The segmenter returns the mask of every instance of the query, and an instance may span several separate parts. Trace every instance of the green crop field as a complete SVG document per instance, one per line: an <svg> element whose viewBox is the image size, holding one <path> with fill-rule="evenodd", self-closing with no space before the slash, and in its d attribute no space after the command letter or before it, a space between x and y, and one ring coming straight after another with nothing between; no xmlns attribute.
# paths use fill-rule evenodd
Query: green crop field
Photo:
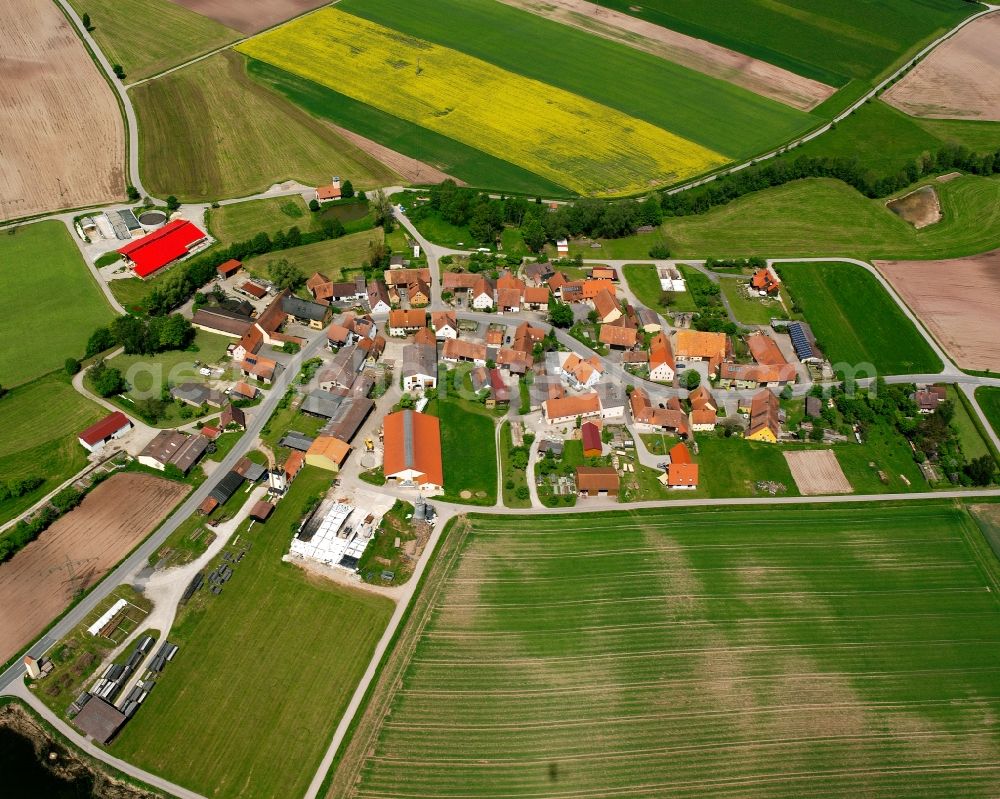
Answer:
<svg viewBox="0 0 1000 799"><path fill-rule="evenodd" d="M268 522L247 533L246 522L239 531L254 543L219 596L211 596L204 588L181 613L169 637L181 647L141 709L112 746L112 753L209 797L303 795L349 699L393 610L391 600L309 577L296 566L280 561L289 546L290 532L310 499L330 487L330 474L307 466L300 474Z"/></svg>
<svg viewBox="0 0 1000 799"><path fill-rule="evenodd" d="M841 86L851 79L871 80L923 43L940 35L982 7L957 0L884 0L860 3L855 0L825 0L819 4L809 0L723 0L711 4L698 0L645 0L639 4L626 0L596 0L599 4L737 51L834 86Z"/></svg>
<svg viewBox="0 0 1000 799"><path fill-rule="evenodd" d="M406 654L397 654L371 700L371 709L340 765L328 797L534 797L551 796L732 797L993 796L1000 773L1000 744L993 721L1000 709L996 688L1000 672L1000 568L966 511L949 503L742 510L663 510L565 515L558 518L473 516L454 525L444 540L432 581L400 640Z"/></svg>
<svg viewBox="0 0 1000 799"><path fill-rule="evenodd" d="M846 364L853 368L863 364L872 364L880 375L928 373L939 371L944 367L927 342L871 273L859 266L843 262L801 264L779 264L778 268L789 294L811 326L821 349L833 364Z"/></svg>
<svg viewBox="0 0 1000 799"><path fill-rule="evenodd" d="M397 183L400 177L336 133L332 128L248 77L244 57L229 50L131 90L140 127L140 155L143 178L150 190L162 196L173 194L186 201L203 201L254 194L289 178L310 185L326 184L334 173L351 180L357 189Z"/></svg>
<svg viewBox="0 0 1000 799"><path fill-rule="evenodd" d="M440 419L445 496L450 501L492 506L497 500L497 457L494 420L485 408L466 400L450 398L432 400L424 411Z"/></svg>
<svg viewBox="0 0 1000 799"><path fill-rule="evenodd" d="M624 45L588 33L491 0L343 0L336 7L415 37L432 41L541 82L561 88L643 120L733 158L754 155L785 141L819 122L811 116L741 88ZM558 42L558 46L540 48L537 42Z"/></svg>
<svg viewBox="0 0 1000 799"><path fill-rule="evenodd" d="M995 432L1000 436L1000 388L988 387L980 387L975 390L975 397Z"/></svg>
<svg viewBox="0 0 1000 799"><path fill-rule="evenodd" d="M761 255L768 257L814 256L832 254L866 259L879 258L894 259L907 258L926 259L951 258L980 253L1000 247L1000 179L965 175L946 183L933 183L940 198L944 219L919 231L885 208L885 200L869 200L844 183L830 179L807 179L754 193L700 215L670 219L663 225L674 257L717 257ZM622 246L636 238L620 240Z"/></svg>
<svg viewBox="0 0 1000 799"><path fill-rule="evenodd" d="M87 340L93 329L111 320L114 314L90 273L66 226L59 221L46 221L9 229L0 233L0 281L5 296L22 298L23 302L8 302L0 319L0 337L5 342L0 351L0 385L11 387L63 366L67 357L83 358Z"/></svg>
<svg viewBox="0 0 1000 799"><path fill-rule="evenodd" d="M89 13L91 19L92 35L110 62L124 67L129 83L151 76L237 40L242 34L168 0L69 0L77 14Z"/></svg>
<svg viewBox="0 0 1000 799"><path fill-rule="evenodd" d="M13 389L0 400L0 426L5 431L0 440L0 481L10 481L33 477L45 478L41 486L25 496L0 502L0 524L22 512L84 467L87 462L86 453L76 438L80 432L107 414L105 410L76 391L65 373L54 373Z"/></svg>
<svg viewBox="0 0 1000 799"><path fill-rule="evenodd" d="M382 242L385 236L381 227L370 230L346 235L340 238L326 240L281 251L253 257L244 262L244 267L251 273L266 277L268 273L268 263L283 259L296 266L308 277L317 271L321 271L332 280L345 269L358 269L364 261L369 260L369 249L372 244Z"/></svg>

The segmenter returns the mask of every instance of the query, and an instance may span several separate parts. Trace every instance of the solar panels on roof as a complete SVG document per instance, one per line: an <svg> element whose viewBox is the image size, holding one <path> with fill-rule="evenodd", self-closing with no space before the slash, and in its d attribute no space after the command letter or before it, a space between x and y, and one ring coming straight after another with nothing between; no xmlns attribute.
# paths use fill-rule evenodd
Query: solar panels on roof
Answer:
<svg viewBox="0 0 1000 799"><path fill-rule="evenodd" d="M814 357L814 351L801 325L797 322L793 322L788 325L788 330L792 344L797 356L800 360L804 360Z"/></svg>

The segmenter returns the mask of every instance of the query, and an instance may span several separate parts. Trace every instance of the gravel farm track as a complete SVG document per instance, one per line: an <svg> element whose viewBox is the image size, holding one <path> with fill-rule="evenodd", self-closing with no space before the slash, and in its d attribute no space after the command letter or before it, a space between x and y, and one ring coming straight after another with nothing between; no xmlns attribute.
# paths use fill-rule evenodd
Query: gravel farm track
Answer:
<svg viewBox="0 0 1000 799"><path fill-rule="evenodd" d="M874 261L875 265L948 353L961 368L976 370L995 369L1000 359L1000 316L996 311L1000 302L1000 249L988 253L959 259L930 261Z"/></svg>
<svg viewBox="0 0 1000 799"><path fill-rule="evenodd" d="M121 116L114 94L76 33L55 3L29 0L0 0L0 34L4 43L0 58L0 129L3 133L0 163L0 222L59 209L104 203L122 198L125 186L125 139Z"/></svg>
<svg viewBox="0 0 1000 799"><path fill-rule="evenodd" d="M977 20L944 43L896 84L886 91L884 100L909 115L929 118L985 120L1000 121L1000 15L993 14Z"/></svg>
<svg viewBox="0 0 1000 799"><path fill-rule="evenodd" d="M14 558L0 567L0 662L8 659L36 636L71 603L76 593L92 586L154 529L163 517L187 492L189 486L150 475L130 473L113 475L90 492L79 507L56 521L45 534L29 544Z"/></svg>

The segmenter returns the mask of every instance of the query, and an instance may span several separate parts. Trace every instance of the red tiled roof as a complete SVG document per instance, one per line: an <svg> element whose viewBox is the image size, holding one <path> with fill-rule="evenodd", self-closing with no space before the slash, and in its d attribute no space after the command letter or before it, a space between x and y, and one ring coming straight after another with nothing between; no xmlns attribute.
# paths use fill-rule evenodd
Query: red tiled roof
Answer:
<svg viewBox="0 0 1000 799"><path fill-rule="evenodd" d="M669 450L670 463L684 464L693 462L692 461L690 453L687 447L682 443L678 443Z"/></svg>
<svg viewBox="0 0 1000 799"><path fill-rule="evenodd" d="M128 244L116 251L127 257L134 265L134 271L140 277L145 277L187 254L190 246L205 238L205 233L189 221L180 219L170 222L158 230Z"/></svg>
<svg viewBox="0 0 1000 799"><path fill-rule="evenodd" d="M234 259L230 259L216 267L219 274L225 277L235 273L242 267L242 263L238 260Z"/></svg>
<svg viewBox="0 0 1000 799"><path fill-rule="evenodd" d="M581 434L583 449L585 455L589 452L595 452L600 453L602 449L601 432L597 425L591 422L587 422L582 425Z"/></svg>
<svg viewBox="0 0 1000 799"><path fill-rule="evenodd" d="M679 462L677 463L671 462L668 468L668 486L675 487L697 487L698 483L698 464Z"/></svg>
<svg viewBox="0 0 1000 799"><path fill-rule="evenodd" d="M436 417L410 410L403 410L386 416L383 423L384 439L383 472L387 476L397 474L406 470L412 470L423 475L422 482L443 486L443 471L439 421Z"/></svg>
<svg viewBox="0 0 1000 799"><path fill-rule="evenodd" d="M130 421L121 411L115 411L93 425L87 428L79 434L79 438L90 446L102 441L124 427L132 425Z"/></svg>

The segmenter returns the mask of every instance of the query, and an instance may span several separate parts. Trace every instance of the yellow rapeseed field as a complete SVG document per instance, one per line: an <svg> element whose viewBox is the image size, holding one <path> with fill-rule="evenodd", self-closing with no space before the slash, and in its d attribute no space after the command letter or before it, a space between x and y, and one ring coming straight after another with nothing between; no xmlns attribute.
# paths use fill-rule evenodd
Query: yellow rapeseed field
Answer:
<svg viewBox="0 0 1000 799"><path fill-rule="evenodd" d="M584 195L618 195L640 192L654 185L673 182L725 163L726 157L660 128L574 94L510 72L476 58L401 33L329 7L241 43L237 49L250 56L323 85L352 98L523 167Z"/></svg>

